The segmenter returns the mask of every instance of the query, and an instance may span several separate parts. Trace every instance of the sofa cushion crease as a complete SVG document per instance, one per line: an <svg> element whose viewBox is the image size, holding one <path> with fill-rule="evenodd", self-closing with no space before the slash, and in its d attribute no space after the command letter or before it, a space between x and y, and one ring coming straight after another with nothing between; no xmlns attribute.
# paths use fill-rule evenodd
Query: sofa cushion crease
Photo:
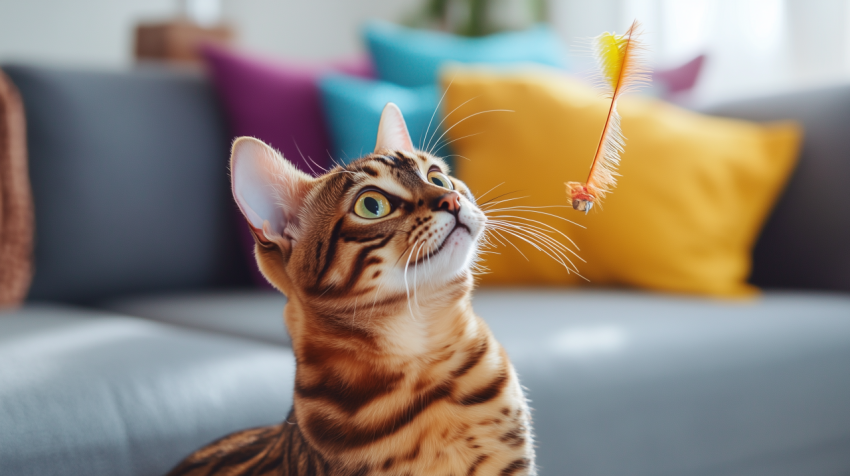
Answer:
<svg viewBox="0 0 850 476"><path fill-rule="evenodd" d="M255 290L230 290L172 294L139 295L113 299L100 304L100 307L127 315L142 317L175 325L231 335L279 345L290 346L291 342L284 323L283 310L287 301L286 297L277 291Z"/></svg>

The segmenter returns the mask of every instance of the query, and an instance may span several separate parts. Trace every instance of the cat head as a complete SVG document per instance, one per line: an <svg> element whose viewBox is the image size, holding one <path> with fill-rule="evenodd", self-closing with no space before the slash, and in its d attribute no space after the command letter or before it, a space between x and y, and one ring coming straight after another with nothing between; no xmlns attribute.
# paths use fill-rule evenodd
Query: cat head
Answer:
<svg viewBox="0 0 850 476"><path fill-rule="evenodd" d="M300 171L277 152L257 139L242 137L234 142L231 159L232 192L255 238L257 259L262 272L271 283L290 297L319 298L326 305L367 307L378 302L408 306L410 295L420 288L433 292L448 289L468 289L471 284L471 268L476 258L486 219L465 184L449 175L448 167L441 159L414 148L401 113L391 102L382 111L375 152L344 166L338 166L315 179Z"/></svg>

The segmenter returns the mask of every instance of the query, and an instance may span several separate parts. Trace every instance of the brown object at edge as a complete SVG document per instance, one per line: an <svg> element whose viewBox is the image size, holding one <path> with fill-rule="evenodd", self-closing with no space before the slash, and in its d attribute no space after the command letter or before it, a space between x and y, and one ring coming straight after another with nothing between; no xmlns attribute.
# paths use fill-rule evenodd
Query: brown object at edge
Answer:
<svg viewBox="0 0 850 476"><path fill-rule="evenodd" d="M206 42L219 43L229 43L234 37L233 30L226 25L222 25L208 28L200 26L186 20L176 20L162 23L140 24L136 27L135 36L135 55L137 60L150 60L193 65L200 65L202 60L198 52L198 46Z"/></svg>
<svg viewBox="0 0 850 476"><path fill-rule="evenodd" d="M20 305L28 292L32 277L32 260L34 225L34 214L31 190L28 172L26 138L25 114L19 93L7 76L0 69L0 307L12 307Z"/></svg>

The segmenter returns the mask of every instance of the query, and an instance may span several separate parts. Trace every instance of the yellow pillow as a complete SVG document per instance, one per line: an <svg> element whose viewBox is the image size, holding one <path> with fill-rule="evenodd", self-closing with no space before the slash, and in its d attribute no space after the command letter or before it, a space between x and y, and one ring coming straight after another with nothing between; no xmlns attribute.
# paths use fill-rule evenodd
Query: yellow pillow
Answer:
<svg viewBox="0 0 850 476"><path fill-rule="evenodd" d="M586 216L569 208L546 209L586 227L582 228L542 215L524 214L554 226L574 240L585 263L574 260L580 273L594 284L635 286L655 290L725 296L749 295L755 290L746 283L751 267L751 252L759 231L795 164L803 130L795 123L784 122L767 125L701 115L649 98L628 95L618 103L626 142L617 185L600 208L595 208ZM564 181L585 181L610 102L593 89L558 72L538 69L520 72L501 72L479 67L454 67L443 73L446 112L458 108L445 122L451 124L474 113L498 108L515 111L482 113L457 124L449 133L454 150L463 158L456 159L457 174L477 195L506 182L478 202L509 191L529 198L501 205L568 205ZM578 284L583 280L515 237L513 241L530 262L507 244L484 256L484 265L490 272L482 276L482 284Z"/></svg>

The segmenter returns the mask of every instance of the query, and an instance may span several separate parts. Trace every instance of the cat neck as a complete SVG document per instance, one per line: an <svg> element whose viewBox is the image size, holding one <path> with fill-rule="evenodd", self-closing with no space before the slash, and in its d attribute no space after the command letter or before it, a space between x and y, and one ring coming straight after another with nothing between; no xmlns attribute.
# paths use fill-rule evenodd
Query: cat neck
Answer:
<svg viewBox="0 0 850 476"><path fill-rule="evenodd" d="M471 307L472 275L465 274L439 286L422 285L383 301L374 299L370 295L345 306L338 306L331 303L309 301L292 296L286 308L286 321L291 335L296 356L317 344L327 345L337 349L345 349L360 354L365 353L402 359L430 359L435 351L451 342L459 342L472 337L476 319Z"/></svg>

